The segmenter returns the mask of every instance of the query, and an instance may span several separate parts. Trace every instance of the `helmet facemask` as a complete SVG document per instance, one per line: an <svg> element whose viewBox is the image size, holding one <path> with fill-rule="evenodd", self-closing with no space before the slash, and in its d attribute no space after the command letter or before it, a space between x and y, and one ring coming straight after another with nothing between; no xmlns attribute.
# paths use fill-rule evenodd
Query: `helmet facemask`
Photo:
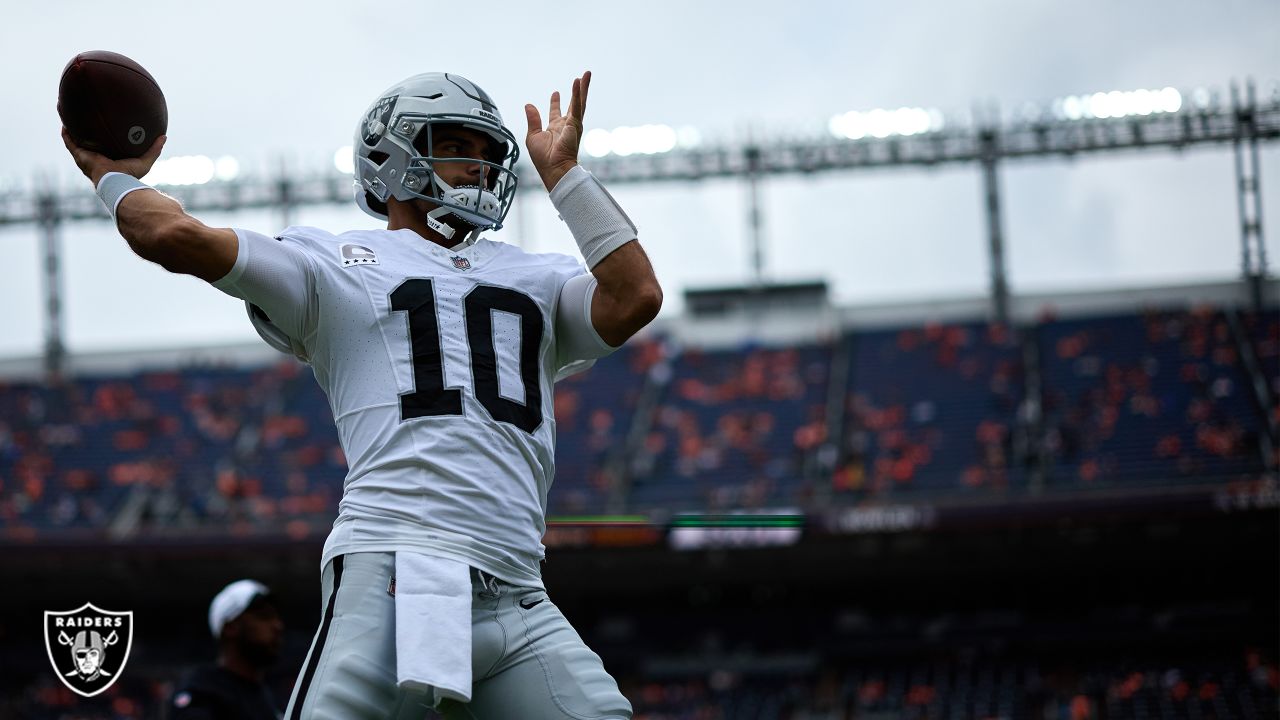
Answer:
<svg viewBox="0 0 1280 720"><path fill-rule="evenodd" d="M413 197L427 200L436 205L436 209L427 214L427 223L434 230L449 238L453 236L453 228L442 223L443 216L452 215L477 230L501 228L516 191L518 179L513 170L519 152L514 138L506 128L500 126L502 140L494 137L495 132L492 126L475 125L474 118L464 116L405 113L397 117L392 133L406 136L416 131L416 137L405 137L418 154L410 156L402 180L404 191ZM443 157L433 154L432 150L441 131L448 128L464 128L477 131L488 139L488 149L483 158L463 157ZM483 185L471 183L451 185L441 175L440 170L459 164L482 167Z"/></svg>

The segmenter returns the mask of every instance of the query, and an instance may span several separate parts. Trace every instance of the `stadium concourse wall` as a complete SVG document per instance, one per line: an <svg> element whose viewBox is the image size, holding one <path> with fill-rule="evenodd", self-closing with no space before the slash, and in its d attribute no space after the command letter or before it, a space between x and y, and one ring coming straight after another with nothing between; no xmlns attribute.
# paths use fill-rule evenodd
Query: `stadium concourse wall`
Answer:
<svg viewBox="0 0 1280 720"><path fill-rule="evenodd" d="M736 348L745 345L784 346L827 339L849 331L918 326L928 323L964 323L988 320L991 316L991 302L985 294L900 301L868 302L809 310L756 308L704 318L688 317L673 318L659 324L660 330L687 347L695 347L708 350ZM1219 308L1247 308L1251 301L1249 287L1237 280L1119 288L1075 289L1020 294L1010 297L1010 321L1017 326L1031 325L1047 318L1062 319L1131 313L1143 308L1188 309L1207 304ZM1273 280L1267 283L1264 298L1270 308L1280 307L1280 282Z"/></svg>

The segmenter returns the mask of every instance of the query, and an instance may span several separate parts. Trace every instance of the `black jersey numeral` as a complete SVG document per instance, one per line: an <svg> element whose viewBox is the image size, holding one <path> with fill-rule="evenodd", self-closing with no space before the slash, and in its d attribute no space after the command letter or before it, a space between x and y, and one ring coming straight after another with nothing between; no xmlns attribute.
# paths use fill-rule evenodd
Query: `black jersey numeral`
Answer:
<svg viewBox="0 0 1280 720"><path fill-rule="evenodd" d="M535 432L542 423L540 350L543 333L542 316L535 301L517 290L480 284L466 295L463 301L475 397L495 421L509 423L529 433ZM463 414L462 389L444 387L443 359L433 281L425 278L411 278L400 284L390 295L392 312L407 312L415 385L414 391L400 395L401 421L422 417ZM524 403L500 395L497 356L493 335L493 311L510 312L520 318L519 366L524 392Z"/></svg>
<svg viewBox="0 0 1280 720"><path fill-rule="evenodd" d="M415 391L400 395L402 421L421 417L463 414L461 389L444 387L442 350L433 284L430 279L409 279L400 284L390 295L392 311L407 311L413 364Z"/></svg>
<svg viewBox="0 0 1280 720"><path fill-rule="evenodd" d="M539 350L542 339L542 316L535 302L525 294L506 288L482 285L471 290L464 300L466 323L476 397L495 420L510 423L530 433L534 432L542 422L540 385ZM524 403L500 396L496 350L493 337L493 311L504 311L520 317L520 373L524 391Z"/></svg>

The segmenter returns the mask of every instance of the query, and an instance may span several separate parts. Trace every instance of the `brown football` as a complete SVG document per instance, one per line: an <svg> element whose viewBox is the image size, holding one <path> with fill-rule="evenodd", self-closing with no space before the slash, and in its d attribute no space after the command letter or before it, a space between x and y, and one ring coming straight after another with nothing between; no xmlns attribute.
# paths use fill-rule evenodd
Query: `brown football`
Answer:
<svg viewBox="0 0 1280 720"><path fill-rule="evenodd" d="M153 142L167 131L167 105L159 85L147 70L128 57L110 51L86 51L75 56L65 67L60 80L57 109L63 124L76 144L115 159L135 158L143 155Z"/></svg>

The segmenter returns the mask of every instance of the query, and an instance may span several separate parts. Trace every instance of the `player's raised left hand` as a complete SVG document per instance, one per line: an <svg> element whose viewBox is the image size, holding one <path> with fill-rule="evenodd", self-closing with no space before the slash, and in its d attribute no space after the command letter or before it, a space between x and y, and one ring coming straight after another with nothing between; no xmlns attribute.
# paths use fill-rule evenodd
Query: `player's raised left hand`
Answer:
<svg viewBox="0 0 1280 720"><path fill-rule="evenodd" d="M528 155L548 190L553 189L562 176L576 165L579 146L583 135L583 121L591 75L590 71L586 71L581 78L574 78L571 97L567 115L561 112L560 94L557 90L551 96L547 128L543 129L539 110L532 104L526 104L525 109L528 126L526 145Z"/></svg>

